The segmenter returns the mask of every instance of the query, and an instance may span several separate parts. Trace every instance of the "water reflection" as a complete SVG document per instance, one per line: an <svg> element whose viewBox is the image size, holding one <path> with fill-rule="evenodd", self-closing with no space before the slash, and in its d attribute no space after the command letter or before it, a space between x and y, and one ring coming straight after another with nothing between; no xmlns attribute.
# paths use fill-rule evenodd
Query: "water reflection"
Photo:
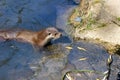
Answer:
<svg viewBox="0 0 120 80"><path fill-rule="evenodd" d="M53 74L53 77L56 73L60 76L57 77L60 78L61 76L60 71L65 65L65 56L64 52L61 52L59 51L66 51L61 49L61 48L65 49L63 48L65 47L57 47L58 49L51 51L44 49L37 52L34 50L33 46L27 43L18 42L13 40L9 41L5 41L5 42L0 41L0 80L20 80L29 79L33 80L30 78L35 75L37 71L42 73L38 73L39 74L38 78L41 77L40 79L43 80L44 79L45 80L45 77L43 76L48 76L48 80L51 78L51 70ZM64 29L66 25L67 18L69 14L66 14L70 12L71 11L66 11L70 9L72 10L73 8L76 4L71 0L27 0L19 0L21 1L15 0L0 0L0 29L6 28L5 29L17 27L18 28L29 29L35 31L37 31L43 28L45 28L49 26L55 26L60 29L61 29L64 34L65 32L65 30ZM56 41L53 41L53 44L56 44L57 42L64 43L69 43L72 41L67 37L66 33L62 38ZM57 54L55 55L57 56L53 56L53 53ZM53 59L57 57L59 58L57 59ZM47 69L49 69L47 73L46 74ZM65 52L66 53L68 54L68 52ZM54 70L52 69L57 68ZM32 78L34 79L37 77ZM58 51L57 52L57 53L54 52ZM42 74L44 75L40 76ZM40 80L38 79L36 79L36 80ZM62 56L64 57L59 57ZM58 79L53 79L56 80ZM45 61L44 59L45 57Z"/></svg>

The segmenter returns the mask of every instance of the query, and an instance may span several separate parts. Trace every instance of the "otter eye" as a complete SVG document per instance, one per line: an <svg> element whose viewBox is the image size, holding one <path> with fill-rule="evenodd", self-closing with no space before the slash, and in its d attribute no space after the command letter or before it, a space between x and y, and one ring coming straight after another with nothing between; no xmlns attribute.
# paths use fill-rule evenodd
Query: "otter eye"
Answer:
<svg viewBox="0 0 120 80"><path fill-rule="evenodd" d="M51 35L51 33L48 33L48 35Z"/></svg>
<svg viewBox="0 0 120 80"><path fill-rule="evenodd" d="M55 37L57 34L58 33L55 33Z"/></svg>

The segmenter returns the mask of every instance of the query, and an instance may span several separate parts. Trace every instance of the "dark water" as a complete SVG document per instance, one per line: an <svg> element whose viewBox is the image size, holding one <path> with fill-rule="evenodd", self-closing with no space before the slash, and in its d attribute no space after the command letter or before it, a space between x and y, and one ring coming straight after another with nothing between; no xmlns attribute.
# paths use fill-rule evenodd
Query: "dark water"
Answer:
<svg viewBox="0 0 120 80"><path fill-rule="evenodd" d="M53 26L59 28L59 30L63 32L63 37L57 40L52 42L53 44L44 49L39 50L41 51L36 51L33 47L33 46L28 43L24 43L15 41L14 40L2 42L0 42L0 80L61 80L62 77L67 71L75 69L88 69L97 70L103 72L106 70L106 66L105 61L108 56L106 50L102 47L95 44L83 42L79 42L73 43L72 39L66 34L70 32L67 32L70 27L67 24L67 19L69 16L72 10L76 7L79 2L79 0L73 0L75 1L69 0L18 0L0 0L0 27L1 29L5 28L5 29L17 27L20 28L29 29L35 31L37 31L43 28L50 27L48 26ZM86 48L87 51L78 50L76 46L80 46ZM87 57L89 61L79 61L80 57L81 59L83 57ZM73 50L69 50L64 47L69 46L70 44L73 48ZM90 77L92 78L84 77L88 79L85 80L95 79L95 77ZM79 76L76 80L80 80ZM83 80L85 79L80 78ZM101 64L100 66L98 65Z"/></svg>
<svg viewBox="0 0 120 80"><path fill-rule="evenodd" d="M20 27L28 29L36 30L40 29L44 27L53 26L55 26L60 27L58 28L65 27L65 25L63 26L57 26L58 25L62 23L58 22L56 21L58 21L58 17L62 16L63 15L65 16L63 17L67 17L68 16L64 14L69 11L65 11L68 10L69 10L73 7L76 6L75 2L74 2L71 0L51 0L53 1L47 0L19 0L21 1L15 0L1 0L0 3L0 24L1 28L6 27ZM62 21L66 19L64 18L64 19ZM58 16L59 15L61 16Z"/></svg>

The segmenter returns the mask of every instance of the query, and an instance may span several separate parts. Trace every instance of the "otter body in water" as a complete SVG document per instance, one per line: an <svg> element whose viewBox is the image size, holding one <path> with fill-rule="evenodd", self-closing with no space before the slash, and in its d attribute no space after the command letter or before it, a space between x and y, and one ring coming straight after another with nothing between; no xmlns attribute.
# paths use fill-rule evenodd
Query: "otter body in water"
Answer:
<svg viewBox="0 0 120 80"><path fill-rule="evenodd" d="M24 42L28 42L32 44L33 45L41 47L45 46L45 45L53 39L57 39L61 37L62 34L55 28L53 27L49 27L51 28L47 28L36 32L27 30L19 30L21 29L14 30L16 29L12 30L0 30L0 37L5 40L10 40L14 39Z"/></svg>

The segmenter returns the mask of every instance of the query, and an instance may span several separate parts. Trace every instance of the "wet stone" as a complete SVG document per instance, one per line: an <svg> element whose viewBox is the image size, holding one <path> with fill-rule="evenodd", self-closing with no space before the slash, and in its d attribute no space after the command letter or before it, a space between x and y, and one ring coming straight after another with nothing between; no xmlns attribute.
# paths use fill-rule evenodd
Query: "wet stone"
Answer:
<svg viewBox="0 0 120 80"><path fill-rule="evenodd" d="M79 43L75 43L71 46L75 49L71 50L71 51L69 55L68 54L68 59L69 63L73 64L74 65L76 69L73 69L77 71L76 72L75 74L74 72L70 74L74 75L74 77L76 76L76 80L84 80L88 79L87 80L89 79L94 80L98 78L101 79L104 77L103 74L101 74L95 73L98 72L102 73L106 71L107 71L106 63L107 57L108 59L108 54L106 50L102 47L96 44L89 43L85 42L77 42ZM81 49L81 50L76 47L80 47L85 49ZM91 71L96 71L96 72L90 73L88 72ZM81 70L86 70L84 71L78 72ZM79 75L78 77L77 75L78 73Z"/></svg>
<svg viewBox="0 0 120 80"><path fill-rule="evenodd" d="M95 44L82 42L78 42L71 44L62 44L64 43L49 45L49 46L45 48L40 50L41 51L36 52L31 45L27 43L23 43L14 41L9 41L11 42L7 42L6 45L4 43L4 48L6 49L8 48L7 52L10 54L11 54L14 53L14 54L9 60L7 63L3 64L0 68L0 74L1 74L0 79L2 79L9 80L7 79L16 80L26 79L33 80L45 80L43 79L50 80L60 80L67 71L76 70L86 69L87 70L95 70L101 72L107 71L106 70L106 60L108 56L107 52L105 51L103 47L100 46ZM79 80L80 76L78 75L83 75L82 78L84 80L88 77L92 79L96 79L99 75L101 79L101 75L87 73L85 74L90 76L85 77L84 74L74 73L70 73L72 76ZM67 49L66 46L70 46L74 49L71 50ZM85 49L81 50L80 50L76 47L81 47ZM82 58L86 58L86 60L79 60ZM7 46L12 46L12 48L11 48ZM13 50L13 52L12 51L10 52L9 50ZM5 54L1 55L2 56L7 54ZM2 73L3 71L4 73L3 75ZM16 49L17 49L16 52L15 49ZM1 46L3 46L2 44ZM4 51L2 52L4 53ZM6 60L6 57L5 58ZM1 61L2 63L2 60ZM17 79L18 78L20 79Z"/></svg>
<svg viewBox="0 0 120 80"><path fill-rule="evenodd" d="M120 57L117 55L113 55L113 62L111 66L111 69L110 80L119 80L119 79L120 75L119 77L120 65Z"/></svg>

